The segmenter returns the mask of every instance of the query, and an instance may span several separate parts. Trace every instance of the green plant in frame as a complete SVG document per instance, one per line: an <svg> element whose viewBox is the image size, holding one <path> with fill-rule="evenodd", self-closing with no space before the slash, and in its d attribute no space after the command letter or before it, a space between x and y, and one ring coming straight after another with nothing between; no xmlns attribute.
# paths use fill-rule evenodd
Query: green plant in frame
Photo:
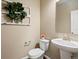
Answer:
<svg viewBox="0 0 79 59"><path fill-rule="evenodd" d="M9 12L7 15L11 20L10 19L11 23L13 20L15 23L22 22L22 21L25 17L26 15L27 17L27 13L24 11L24 7L22 7L22 4L18 2L8 2L8 4L6 8Z"/></svg>

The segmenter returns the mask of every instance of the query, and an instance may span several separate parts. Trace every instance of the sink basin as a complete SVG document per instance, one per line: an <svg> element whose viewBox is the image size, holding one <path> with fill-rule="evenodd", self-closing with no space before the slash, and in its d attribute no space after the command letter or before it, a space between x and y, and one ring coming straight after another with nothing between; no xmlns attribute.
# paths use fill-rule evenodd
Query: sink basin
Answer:
<svg viewBox="0 0 79 59"><path fill-rule="evenodd" d="M66 40L63 40L63 38L56 38L58 39L53 39L51 40L52 44L56 46L56 47L60 49L60 55L61 59L71 59L72 53L77 53L78 51L78 42Z"/></svg>
<svg viewBox="0 0 79 59"><path fill-rule="evenodd" d="M61 39L53 39L51 42L57 47L61 49L65 50L69 52L74 53L78 52L78 43L74 41L70 41Z"/></svg>

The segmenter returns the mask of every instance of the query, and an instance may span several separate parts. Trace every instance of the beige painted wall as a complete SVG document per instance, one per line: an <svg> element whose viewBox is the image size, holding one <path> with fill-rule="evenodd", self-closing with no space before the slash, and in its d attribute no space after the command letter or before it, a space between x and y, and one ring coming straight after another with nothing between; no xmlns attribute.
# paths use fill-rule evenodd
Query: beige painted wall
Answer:
<svg viewBox="0 0 79 59"><path fill-rule="evenodd" d="M56 32L59 33L57 32L62 33L70 33L71 31L71 11L73 10L77 10L78 8L78 0L63 0L66 1L62 3L58 2L56 6Z"/></svg>
<svg viewBox="0 0 79 59"><path fill-rule="evenodd" d="M47 37L51 38L49 40L53 39L55 36L55 20L56 6L56 1L54 0L41 0L40 5L40 14L41 12L40 16L41 20L40 25L40 29L41 33L44 32L42 33L47 33ZM48 51L45 53L52 59L60 59L59 55L59 51L58 50L54 45L50 43L50 45Z"/></svg>
<svg viewBox="0 0 79 59"><path fill-rule="evenodd" d="M56 8L54 7L56 7L56 3L55 0L41 0L41 5L40 3L41 8L40 6L40 11L41 15L40 13L41 20L40 25L41 23L40 27L41 25L40 31L41 29L41 32L47 33L48 37L52 37L52 34L55 33L55 12Z"/></svg>
<svg viewBox="0 0 79 59"><path fill-rule="evenodd" d="M0 59L22 59L20 58L24 56L28 54L27 53L30 49L34 48L35 44L39 41L40 35L40 0L16 0L14 1L18 1L22 2L25 7L30 7L31 9L31 20L30 18L31 23L30 26L18 26L6 25L2 25L1 28L1 38L2 36L1 41L1 50L2 48L1 52L1 56L2 58ZM28 46L24 47L24 43L29 41L30 41L31 41L31 44Z"/></svg>

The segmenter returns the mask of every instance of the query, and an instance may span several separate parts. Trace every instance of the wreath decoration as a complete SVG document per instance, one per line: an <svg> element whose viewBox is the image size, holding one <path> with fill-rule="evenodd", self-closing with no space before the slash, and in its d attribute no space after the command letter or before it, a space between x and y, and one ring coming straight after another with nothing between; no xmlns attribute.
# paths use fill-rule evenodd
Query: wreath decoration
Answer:
<svg viewBox="0 0 79 59"><path fill-rule="evenodd" d="M25 17L26 15L27 17L27 13L24 11L24 7L22 7L22 3L16 2L8 2L7 6L5 7L8 11L8 13L6 14L10 19L11 22L15 21L13 22L17 23L22 22L22 21Z"/></svg>

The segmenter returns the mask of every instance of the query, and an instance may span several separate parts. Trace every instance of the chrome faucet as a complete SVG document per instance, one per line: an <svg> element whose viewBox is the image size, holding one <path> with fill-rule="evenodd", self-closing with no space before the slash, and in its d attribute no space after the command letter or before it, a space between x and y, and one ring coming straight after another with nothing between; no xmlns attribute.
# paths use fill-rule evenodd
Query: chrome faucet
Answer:
<svg viewBox="0 0 79 59"><path fill-rule="evenodd" d="M63 38L64 40L68 40L71 41L69 34L65 33L64 35L63 33Z"/></svg>

